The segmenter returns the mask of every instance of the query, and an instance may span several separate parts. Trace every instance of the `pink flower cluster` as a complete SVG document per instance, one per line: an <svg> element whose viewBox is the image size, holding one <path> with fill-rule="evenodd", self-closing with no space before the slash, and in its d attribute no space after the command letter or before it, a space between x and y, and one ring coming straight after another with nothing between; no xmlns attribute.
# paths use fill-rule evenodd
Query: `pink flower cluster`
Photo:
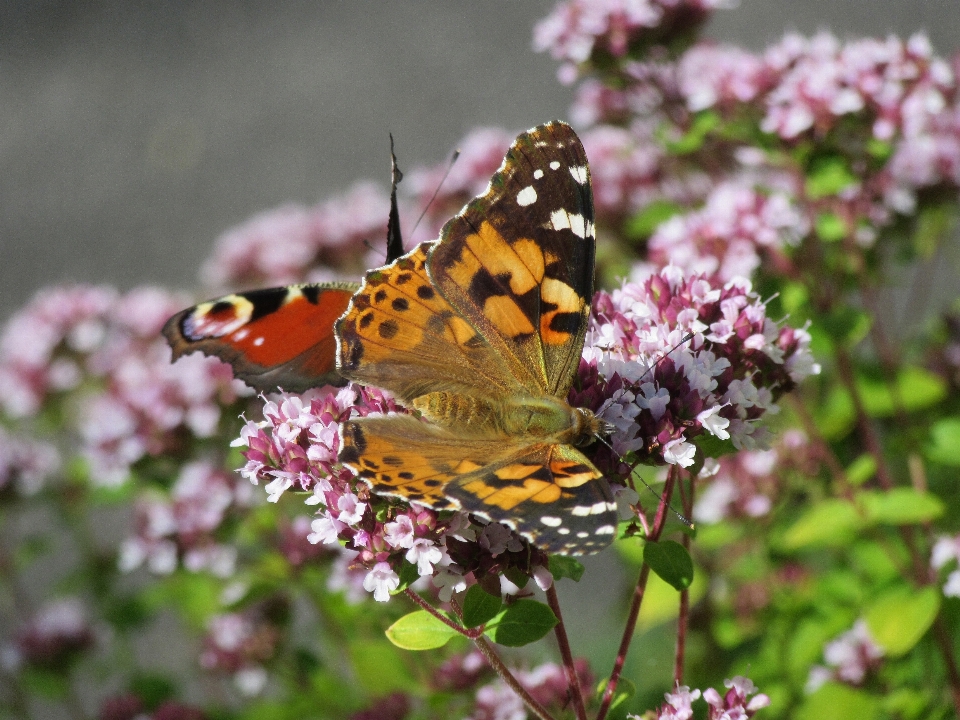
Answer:
<svg viewBox="0 0 960 720"><path fill-rule="evenodd" d="M86 610L79 599L71 597L46 602L20 629L12 646L4 649L3 663L11 670L24 665L48 669L62 669L80 654L93 646L96 638Z"/></svg>
<svg viewBox="0 0 960 720"><path fill-rule="evenodd" d="M216 532L228 517L251 505L256 499L249 484L241 482L234 476L207 462L197 461L183 466L168 495L149 491L142 494L135 503L135 520L136 534L121 543L118 563L121 570L128 572L144 565L153 573L163 575L172 573L181 561L185 569L195 572L206 571L220 577L229 577L234 573L237 551L235 547L218 541Z"/></svg>
<svg viewBox="0 0 960 720"><path fill-rule="evenodd" d="M225 232L218 240L212 255L203 266L201 273L205 285L222 290L235 290L242 287L263 287L309 281L353 280L364 268L351 262L363 257L364 242L369 243L381 253L372 263L373 267L382 263L390 199L379 185L367 182L357 184L345 193L311 207L288 204L257 214L240 225Z"/></svg>
<svg viewBox="0 0 960 720"><path fill-rule="evenodd" d="M569 702L569 688L564 668L554 663L546 663L527 671L513 671L514 675L521 684L539 704L549 709L553 708L562 709L567 707ZM528 717L524 704L514 691L499 679L478 689L475 698L475 707L473 713L469 716L470 720L524 720ZM593 676L585 660L575 659L574 664L583 697L589 696L592 690Z"/></svg>
<svg viewBox="0 0 960 720"><path fill-rule="evenodd" d="M209 620L199 663L205 670L223 673L230 675L239 691L246 696L257 695L263 690L268 679L267 671L263 664L273 657L280 639L279 629L264 616L261 608L255 607L245 612L234 612L214 616Z"/></svg>
<svg viewBox="0 0 960 720"><path fill-rule="evenodd" d="M163 702L151 712L147 711L144 702L137 695L129 694L108 698L102 704L97 720L206 720L208 716L200 709L196 707L169 700Z"/></svg>
<svg viewBox="0 0 960 720"><path fill-rule="evenodd" d="M710 688L703 692L702 696L708 705L707 720L746 720L754 716L757 711L770 704L770 698L764 694L758 694L748 700L749 696L757 692L757 687L747 677L737 676L723 682L728 691L722 695L715 688ZM692 703L701 697L701 691L697 689L692 690L687 686L678 686L675 693L665 693L666 704L659 708L656 715L656 720L691 720L694 714ZM631 720L642 720L638 715L628 715Z"/></svg>
<svg viewBox="0 0 960 720"><path fill-rule="evenodd" d="M824 659L827 665L811 667L806 686L807 693L812 693L827 681L834 680L854 685L862 685L868 672L878 667L884 654L883 650L872 637L865 621L861 619L856 622L851 630L847 631L828 643L824 649Z"/></svg>
<svg viewBox="0 0 960 720"><path fill-rule="evenodd" d="M682 205L698 202L706 196L713 184L708 174L697 170L675 172L672 168L673 161L655 140L655 122L636 119L627 129L602 124L582 134L582 143L591 162L591 178L597 215L607 222L615 222L631 215L657 201L665 201Z"/></svg>
<svg viewBox="0 0 960 720"><path fill-rule="evenodd" d="M146 455L158 455L179 445L186 436L209 437L216 433L221 417L221 407L234 401L244 388L233 380L230 368L217 360L193 355L170 364L170 350L158 332L168 317L188 303L185 298L152 287L139 288L122 295L105 287L77 286L45 290L9 321L0 340L0 401L6 414L21 418L37 414L57 393L74 392L79 401L66 408L81 438L93 484L114 486L126 480L131 465Z"/></svg>
<svg viewBox="0 0 960 720"><path fill-rule="evenodd" d="M534 31L534 48L540 52L549 50L554 58L563 61L558 75L561 82L570 83L576 79L579 68L590 62L601 63L607 58L622 59L643 48L674 38L686 36L706 20L714 9L732 5L728 0L570 0L558 5L551 14L537 24Z"/></svg>
<svg viewBox="0 0 960 720"><path fill-rule="evenodd" d="M719 284L739 276L750 277L760 265L762 254L771 266L784 265L782 250L785 246L797 245L809 231L811 225L787 193L762 193L753 187L735 182L726 182L713 189L702 208L689 214L676 216L661 224L649 240L648 251L649 260L659 267L672 263L688 273L702 274Z"/></svg>
<svg viewBox="0 0 960 720"><path fill-rule="evenodd" d="M26 437L10 435L0 425L0 502L5 497L16 495L25 496L34 494L42 488L48 478L58 472L61 466L60 456L56 448L49 443Z"/></svg>
<svg viewBox="0 0 960 720"><path fill-rule="evenodd" d="M350 417L397 410L392 399L376 390L349 386L343 389L325 388L303 396L284 396L280 402L266 401L263 412L264 419L261 423L248 422L235 445L248 447L244 452L247 461L240 473L257 485L263 480L270 502L276 502L283 493L292 488L311 493L306 503L318 506L318 515L312 522L310 542L336 545L341 540L359 553L351 561L369 568L362 585L379 601L386 601L400 583L396 568L403 559L416 565L421 577L438 574L440 564L450 564L441 540L447 525L439 522L437 512L412 506L404 510L391 511L388 517L378 519L369 490L338 462L339 442L338 425Z"/></svg>
<svg viewBox="0 0 960 720"><path fill-rule="evenodd" d="M809 464L809 453L806 438L800 430L790 430L781 437L773 448L766 450L747 450L717 459L707 458L698 476L698 495L692 517L698 523L715 524L731 518L758 518L768 514L777 498L777 491L782 485L783 474L800 465Z"/></svg>
<svg viewBox="0 0 960 720"><path fill-rule="evenodd" d="M622 458L632 452L645 463L690 466L696 461L696 439L704 434L732 442L734 447L752 449L765 446L768 433L757 423L765 413L778 411L774 400L808 375L818 372L809 350L810 335L804 330L781 326L766 317L765 307L745 279L735 279L717 289L701 276L685 277L679 269L670 265L641 284L629 283L609 294L597 292L580 370L580 390L571 391L570 402L591 408L616 428L612 438L613 451ZM609 466L606 449L600 448L597 460L604 466Z"/></svg>
<svg viewBox="0 0 960 720"><path fill-rule="evenodd" d="M936 542L932 550L930 564L933 571L939 571L949 565L954 564L943 587L943 594L947 597L960 597L960 535L955 536L941 536Z"/></svg>

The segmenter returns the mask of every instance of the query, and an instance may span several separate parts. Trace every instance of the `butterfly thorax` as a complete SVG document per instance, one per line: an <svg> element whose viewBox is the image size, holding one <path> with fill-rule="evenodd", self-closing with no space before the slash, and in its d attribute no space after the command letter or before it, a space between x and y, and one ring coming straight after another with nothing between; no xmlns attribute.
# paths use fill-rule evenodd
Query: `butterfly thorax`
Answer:
<svg viewBox="0 0 960 720"><path fill-rule="evenodd" d="M580 444L604 431L604 424L589 409L572 407L564 401L554 397L518 395L503 398L445 391L438 391L415 398L411 404L423 415L437 424L455 428L459 433L484 437L523 437L553 443Z"/></svg>

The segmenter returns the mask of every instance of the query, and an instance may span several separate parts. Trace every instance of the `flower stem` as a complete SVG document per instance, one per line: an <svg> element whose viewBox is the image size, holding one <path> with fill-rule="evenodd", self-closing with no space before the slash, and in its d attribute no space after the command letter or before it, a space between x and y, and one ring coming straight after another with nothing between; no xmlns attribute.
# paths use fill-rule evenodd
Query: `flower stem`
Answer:
<svg viewBox="0 0 960 720"><path fill-rule="evenodd" d="M483 634L483 626L476 628L466 628L452 620L431 605L418 594L408 588L403 591L406 596L427 612L460 634L472 639L476 639Z"/></svg>
<svg viewBox="0 0 960 720"><path fill-rule="evenodd" d="M634 633L650 570L647 564L643 563L634 593L615 663L605 688L599 711L596 720L604 720L610 708L626 659ZM665 524L673 488L678 476L678 466L672 466L668 475L651 529L646 540L654 542L658 540Z"/></svg>
<svg viewBox="0 0 960 720"><path fill-rule="evenodd" d="M586 711L584 701L569 642L562 617L555 583L551 583L546 592L547 601L549 606L559 621L554 628L571 695L571 700L575 710L578 720L586 720Z"/></svg>

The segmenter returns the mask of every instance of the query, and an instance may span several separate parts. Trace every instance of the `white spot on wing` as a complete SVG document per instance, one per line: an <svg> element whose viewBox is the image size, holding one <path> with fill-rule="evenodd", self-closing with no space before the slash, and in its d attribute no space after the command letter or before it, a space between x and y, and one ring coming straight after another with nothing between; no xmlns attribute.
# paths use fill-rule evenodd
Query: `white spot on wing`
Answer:
<svg viewBox="0 0 960 720"><path fill-rule="evenodd" d="M542 169L538 169L534 171L533 175L535 179L541 179L544 175L544 173Z"/></svg>
<svg viewBox="0 0 960 720"><path fill-rule="evenodd" d="M588 176L587 168L584 166L575 166L568 168L575 181L582 185L586 184Z"/></svg>
<svg viewBox="0 0 960 720"><path fill-rule="evenodd" d="M557 161L552 161L549 166L551 170L555 170L559 169L560 165L561 164Z"/></svg>
<svg viewBox="0 0 960 720"><path fill-rule="evenodd" d="M253 341L253 345L258 347L264 344L264 337L258 337Z"/></svg>
<svg viewBox="0 0 960 720"><path fill-rule="evenodd" d="M593 237L593 224L585 220L584 216L577 214L570 214L565 210L561 209L551 213L551 223L554 230L559 231L565 229L569 229L580 238Z"/></svg>
<svg viewBox="0 0 960 720"><path fill-rule="evenodd" d="M557 531L558 534L562 535L566 535L570 533L570 532L569 528L560 527Z"/></svg>
<svg viewBox="0 0 960 720"><path fill-rule="evenodd" d="M531 186L527 186L517 193L516 199L518 204L522 207L525 207L531 205L536 202L537 198L536 190Z"/></svg>
<svg viewBox="0 0 960 720"><path fill-rule="evenodd" d="M245 328L236 332L232 338L236 341L241 341L245 339L250 333L249 329Z"/></svg>
<svg viewBox="0 0 960 720"><path fill-rule="evenodd" d="M605 525L600 527L595 530L595 534L602 535L611 535L615 534L616 530L614 526L610 525Z"/></svg>
<svg viewBox="0 0 960 720"><path fill-rule="evenodd" d="M559 527L562 523L562 519L558 517L550 516L541 516L541 522L545 525L552 527Z"/></svg>

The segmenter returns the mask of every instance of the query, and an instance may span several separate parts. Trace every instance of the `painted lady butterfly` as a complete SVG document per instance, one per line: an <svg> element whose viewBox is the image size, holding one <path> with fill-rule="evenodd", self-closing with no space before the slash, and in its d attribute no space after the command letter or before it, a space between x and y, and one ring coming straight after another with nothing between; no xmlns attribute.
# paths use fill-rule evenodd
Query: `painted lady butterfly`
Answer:
<svg viewBox="0 0 960 720"><path fill-rule="evenodd" d="M419 414L361 418L341 425L341 459L377 492L440 509L457 509L505 524L550 553L581 554L602 550L616 535L617 515L610 488L600 471L575 447L610 429L589 410L570 406L566 400L579 367L593 290L595 245L592 198L587 160L579 139L568 125L554 121L519 135L487 189L444 226L439 240L423 244L387 266L369 272L335 328L338 372L349 380L386 389Z"/></svg>

